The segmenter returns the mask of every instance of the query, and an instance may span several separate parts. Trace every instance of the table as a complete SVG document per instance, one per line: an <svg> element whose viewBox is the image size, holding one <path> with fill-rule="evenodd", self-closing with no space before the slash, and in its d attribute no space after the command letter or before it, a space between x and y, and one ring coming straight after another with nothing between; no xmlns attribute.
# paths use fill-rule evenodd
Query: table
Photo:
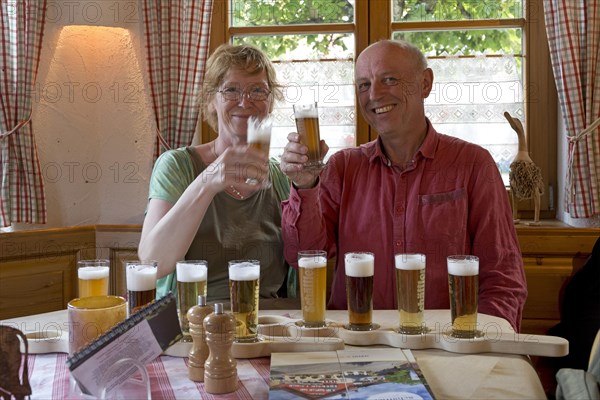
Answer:
<svg viewBox="0 0 600 400"><path fill-rule="evenodd" d="M441 399L495 398L502 399L545 399L544 390L528 357L519 355L490 353L474 354L460 354L432 349L412 350L419 365L436 398ZM163 355L147 366L150 376L153 399L217 398L222 399L268 399L270 358L238 359L239 390L228 395L214 396L204 393L204 385L187 380L187 359ZM29 372L31 385L33 390L32 399L69 398L69 373L65 363L67 354L57 353L29 355ZM25 333L66 326L66 310L32 316L12 319L0 322L20 329ZM260 315L278 315L293 318L301 318L301 310L261 310ZM388 311L374 311L374 321L381 324L390 323L389 319L398 314ZM346 321L348 314L344 311L327 311L327 319ZM511 329L509 324L504 320L496 319L494 323L501 323L503 329Z"/></svg>

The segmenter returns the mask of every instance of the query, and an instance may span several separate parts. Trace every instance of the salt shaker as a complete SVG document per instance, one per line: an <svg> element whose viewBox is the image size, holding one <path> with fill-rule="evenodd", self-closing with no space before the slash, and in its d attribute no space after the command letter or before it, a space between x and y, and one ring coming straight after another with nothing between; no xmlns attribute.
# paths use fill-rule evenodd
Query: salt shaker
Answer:
<svg viewBox="0 0 600 400"><path fill-rule="evenodd" d="M205 317L214 311L212 306L206 304L206 296L202 295L198 297L198 305L191 307L187 313L187 317L189 322L189 329L193 342L192 347L189 353L189 361L188 376L191 381L204 382L204 364L209 355L209 349L206 343L206 338L203 323Z"/></svg>
<svg viewBox="0 0 600 400"><path fill-rule="evenodd" d="M222 303L215 304L214 313L206 316L203 323L206 336L206 341L209 348L209 356L205 364L205 372L204 379L206 392L213 394L219 394L232 392L236 390L238 378L237 371L237 362L233 357L231 351L236 323L232 314L224 312Z"/></svg>

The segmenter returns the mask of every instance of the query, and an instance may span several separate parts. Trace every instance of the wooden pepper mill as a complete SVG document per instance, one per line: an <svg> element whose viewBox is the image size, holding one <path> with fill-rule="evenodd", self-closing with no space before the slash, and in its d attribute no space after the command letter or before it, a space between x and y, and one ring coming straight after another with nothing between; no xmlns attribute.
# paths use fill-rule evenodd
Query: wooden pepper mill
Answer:
<svg viewBox="0 0 600 400"><path fill-rule="evenodd" d="M236 323L232 314L224 312L222 303L216 303L214 313L209 315L205 318L203 323L206 334L206 340L210 353L205 365L205 372L204 379L206 392L213 394L219 394L232 392L236 390L238 385L237 362L233 357L231 351Z"/></svg>
<svg viewBox="0 0 600 400"><path fill-rule="evenodd" d="M209 349L206 343L206 338L203 323L205 317L214 311L212 306L206 304L206 296L202 295L198 297L198 305L191 307L187 313L187 317L189 322L189 330L192 337L193 343L192 347L189 353L189 361L188 376L190 380L200 382L204 381L205 362L209 355Z"/></svg>

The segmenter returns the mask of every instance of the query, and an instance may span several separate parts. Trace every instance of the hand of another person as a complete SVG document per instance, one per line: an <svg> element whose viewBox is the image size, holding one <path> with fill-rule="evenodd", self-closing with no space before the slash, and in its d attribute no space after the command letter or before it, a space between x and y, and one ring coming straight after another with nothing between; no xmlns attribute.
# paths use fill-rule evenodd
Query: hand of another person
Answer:
<svg viewBox="0 0 600 400"><path fill-rule="evenodd" d="M293 132L288 135L288 142L284 149L284 152L281 158L281 169L292 181L296 187L300 189L311 188L315 186L322 168L305 168L305 164L308 160L308 147L300 142L300 137L298 133ZM320 140L321 156L324 157L329 149L324 140Z"/></svg>
<svg viewBox="0 0 600 400"><path fill-rule="evenodd" d="M233 185L238 190L256 188L256 181L261 182L268 178L268 155L256 149L246 146L235 146L226 149L220 156L203 171L203 179L206 184L211 185L215 188L215 192L220 192Z"/></svg>

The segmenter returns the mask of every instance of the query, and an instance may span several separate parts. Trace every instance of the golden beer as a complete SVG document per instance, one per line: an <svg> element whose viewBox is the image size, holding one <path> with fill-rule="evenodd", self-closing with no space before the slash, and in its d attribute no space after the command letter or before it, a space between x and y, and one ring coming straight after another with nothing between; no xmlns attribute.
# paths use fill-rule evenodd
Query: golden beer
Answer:
<svg viewBox="0 0 600 400"><path fill-rule="evenodd" d="M294 105L294 114L298 133L300 137L300 142L308 147L308 160L305 166L317 166L321 164L320 145L320 135L317 103L301 105Z"/></svg>
<svg viewBox="0 0 600 400"><path fill-rule="evenodd" d="M129 315L131 315L147 304L155 300L156 294L157 266L157 262L127 262L126 269L126 282L128 294L128 305Z"/></svg>
<svg viewBox="0 0 600 400"><path fill-rule="evenodd" d="M298 261L301 296L301 305L303 317L302 325L306 327L320 327L325 326L327 270L327 259L325 251L304 251L298 253Z"/></svg>
<svg viewBox="0 0 600 400"><path fill-rule="evenodd" d="M479 262L477 257L473 256L450 256L448 259L448 278L451 314L452 326L452 335L459 338L472 338L476 336L478 300L478 276Z"/></svg>
<svg viewBox="0 0 600 400"><path fill-rule="evenodd" d="M69 355L72 355L120 322L126 319L127 313L126 301L123 297L102 295L104 296L94 296L82 298L77 298L69 301L67 310L69 341Z"/></svg>
<svg viewBox="0 0 600 400"><path fill-rule="evenodd" d="M107 265L89 266L80 266L78 269L78 278L79 298L94 296L108 295L109 289L109 271L108 260Z"/></svg>
<svg viewBox="0 0 600 400"><path fill-rule="evenodd" d="M372 303L373 287L374 263L374 255L371 253L346 253L345 258L346 288L349 317L349 323L346 329L355 330L373 330L372 317L373 301Z"/></svg>
<svg viewBox="0 0 600 400"><path fill-rule="evenodd" d="M398 254L395 256L396 274L396 287L400 325L399 332L409 334L417 334L423 332L424 328L424 320L423 322L424 310L425 278L425 255L421 254Z"/></svg>
<svg viewBox="0 0 600 400"><path fill-rule="evenodd" d="M229 261L229 286L230 292L231 310L236 320L236 328L234 336L234 340L238 342L254 342L258 341L257 327L258 325L259 300L259 289L260 267L259 261L253 260Z"/></svg>
<svg viewBox="0 0 600 400"><path fill-rule="evenodd" d="M183 261L177 262L176 266L178 301L179 320L183 335L182 341L186 342L192 340L189 331L189 323L187 317L187 311L198 303L198 296L202 295L206 296L207 292L207 262L203 260L195 261Z"/></svg>

